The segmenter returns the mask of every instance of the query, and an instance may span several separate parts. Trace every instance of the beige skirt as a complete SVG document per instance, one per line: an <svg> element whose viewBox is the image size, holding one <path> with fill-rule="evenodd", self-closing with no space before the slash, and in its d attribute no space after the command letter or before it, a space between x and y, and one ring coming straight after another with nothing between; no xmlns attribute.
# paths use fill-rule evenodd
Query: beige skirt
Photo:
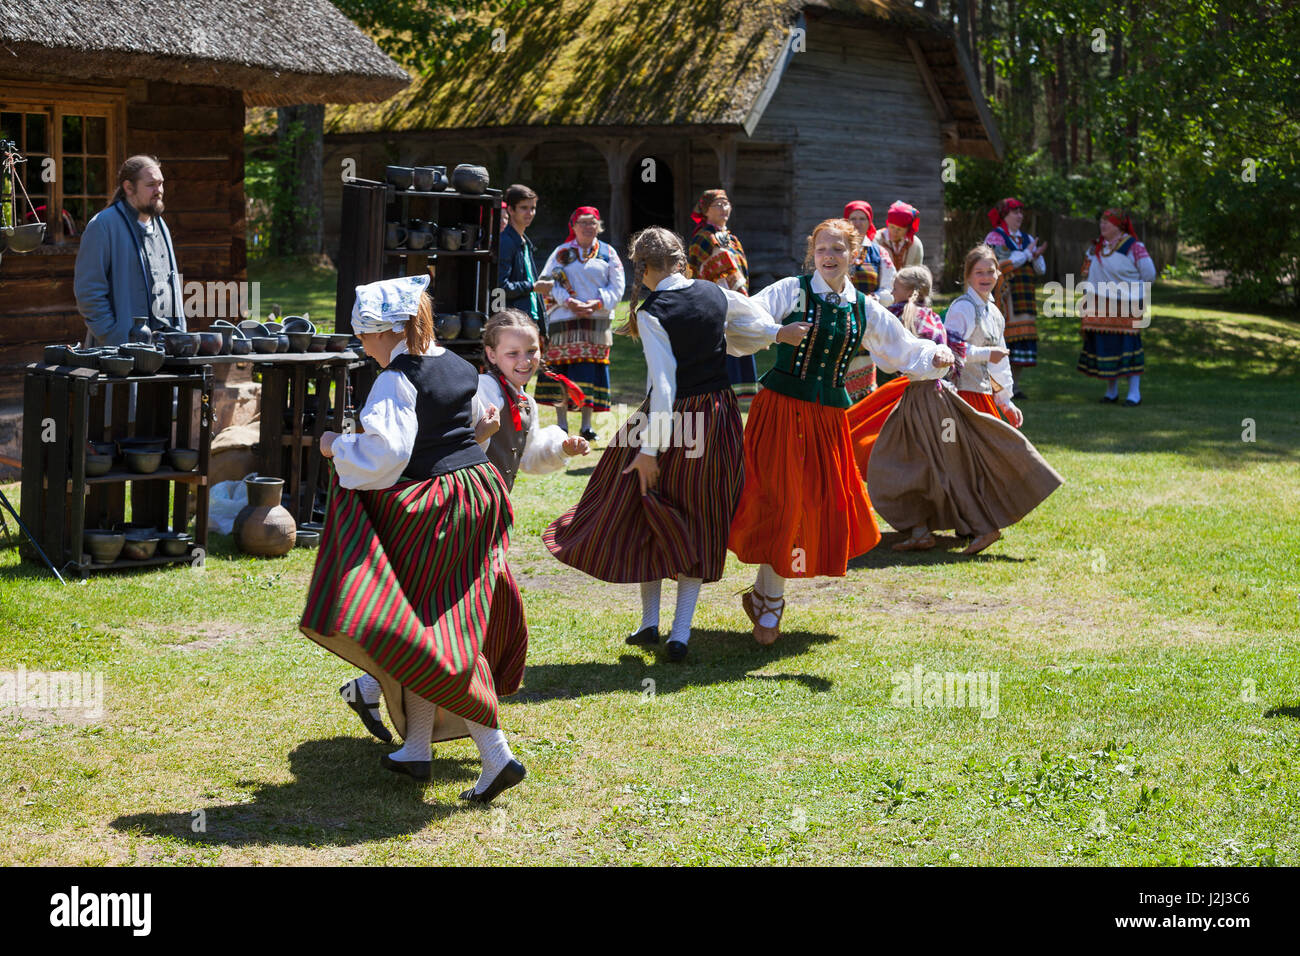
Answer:
<svg viewBox="0 0 1300 956"><path fill-rule="evenodd" d="M946 383L937 388L933 380L911 383L881 429L870 458L867 477L868 493L873 506L896 530L907 531L923 525L933 531L953 529L960 535L977 535L1010 526L1028 514L1064 481L1017 429L992 416L974 410Z"/></svg>

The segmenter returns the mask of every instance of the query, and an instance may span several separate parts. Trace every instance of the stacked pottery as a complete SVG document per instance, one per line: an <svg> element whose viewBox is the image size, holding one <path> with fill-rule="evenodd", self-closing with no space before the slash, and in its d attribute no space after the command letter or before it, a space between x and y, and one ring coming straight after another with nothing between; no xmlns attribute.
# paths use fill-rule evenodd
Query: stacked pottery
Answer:
<svg viewBox="0 0 1300 956"><path fill-rule="evenodd" d="M238 547L246 553L264 557L282 557L296 546L296 523L292 515L281 503L284 479L251 475L244 479L249 503L236 516L233 531Z"/></svg>

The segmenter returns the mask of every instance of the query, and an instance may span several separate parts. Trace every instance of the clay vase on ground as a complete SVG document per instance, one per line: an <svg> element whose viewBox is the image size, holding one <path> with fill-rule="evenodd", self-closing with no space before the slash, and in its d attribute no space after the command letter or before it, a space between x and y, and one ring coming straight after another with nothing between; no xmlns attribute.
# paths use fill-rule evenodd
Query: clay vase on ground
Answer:
<svg viewBox="0 0 1300 956"><path fill-rule="evenodd" d="M233 530L237 545L245 553L265 557L283 556L293 549L296 543L296 524L290 512L281 505L281 497L284 483L283 479L257 476L244 478L249 503L236 516Z"/></svg>

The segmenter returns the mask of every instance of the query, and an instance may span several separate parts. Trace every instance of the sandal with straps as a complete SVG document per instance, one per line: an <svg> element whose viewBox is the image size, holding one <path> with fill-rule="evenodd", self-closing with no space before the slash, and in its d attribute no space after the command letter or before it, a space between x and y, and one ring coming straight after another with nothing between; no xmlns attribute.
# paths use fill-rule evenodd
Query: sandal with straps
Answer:
<svg viewBox="0 0 1300 956"><path fill-rule="evenodd" d="M764 595L752 587L742 593L742 604L753 625L753 635L757 643L763 646L770 646L779 638L779 627L785 605L785 599L781 596L779 605L773 603L774 599ZM771 627L763 626L759 621L765 613L772 613L777 619L776 625ZM762 607L754 607L757 602Z"/></svg>

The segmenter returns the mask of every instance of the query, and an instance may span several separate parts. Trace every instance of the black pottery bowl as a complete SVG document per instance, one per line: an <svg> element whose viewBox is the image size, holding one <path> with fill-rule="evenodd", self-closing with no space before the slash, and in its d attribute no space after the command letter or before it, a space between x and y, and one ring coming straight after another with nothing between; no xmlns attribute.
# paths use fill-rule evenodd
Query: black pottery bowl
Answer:
<svg viewBox="0 0 1300 956"><path fill-rule="evenodd" d="M175 557L187 554L192 538L189 534L177 532L161 532L158 536L158 550L163 556Z"/></svg>
<svg viewBox="0 0 1300 956"><path fill-rule="evenodd" d="M174 469L184 472L192 471L196 467L199 457L199 452L193 449L179 448L172 448L167 453L169 461Z"/></svg>
<svg viewBox="0 0 1300 956"><path fill-rule="evenodd" d="M411 188L414 182L414 168L402 166L387 166L385 172L387 182L400 189L407 189Z"/></svg>
<svg viewBox="0 0 1300 956"><path fill-rule="evenodd" d="M161 336L166 354L172 357L192 357L198 354L200 343L200 333L176 332L162 332Z"/></svg>
<svg viewBox="0 0 1300 956"><path fill-rule="evenodd" d="M117 447L123 455L132 451L155 452L162 453L166 446L167 438L141 437L124 438L117 440Z"/></svg>
<svg viewBox="0 0 1300 956"><path fill-rule="evenodd" d="M468 310L460 312L461 337L468 339L480 339L485 322L485 317L482 312L474 310Z"/></svg>
<svg viewBox="0 0 1300 956"><path fill-rule="evenodd" d="M289 316L284 319L281 330L286 333L301 332L307 332L315 335L317 331L313 323L308 319L302 316Z"/></svg>
<svg viewBox="0 0 1300 956"><path fill-rule="evenodd" d="M346 334L332 334L328 336L328 350L332 352L339 352L346 351L350 336Z"/></svg>
<svg viewBox="0 0 1300 956"><path fill-rule="evenodd" d="M113 457L111 454L97 454L87 454L85 457L85 473L86 477L94 477L104 475L112 469Z"/></svg>
<svg viewBox="0 0 1300 956"><path fill-rule="evenodd" d="M111 458L117 453L117 446L116 442L110 441L105 442L89 441L88 444L93 450L93 454L103 455L107 455Z"/></svg>
<svg viewBox="0 0 1300 956"><path fill-rule="evenodd" d="M278 336L255 336L249 340L253 351L259 354L269 354L274 353L278 350L279 340Z"/></svg>
<svg viewBox="0 0 1300 956"><path fill-rule="evenodd" d="M112 354L114 355L100 354L99 365L101 370L112 377L128 377L135 367L135 359L130 355Z"/></svg>
<svg viewBox="0 0 1300 956"><path fill-rule="evenodd" d="M63 345L49 345L44 347L43 355L44 361L47 365L64 365L68 364L68 347Z"/></svg>
<svg viewBox="0 0 1300 956"><path fill-rule="evenodd" d="M232 339L230 355L241 356L250 354L252 350L252 345L249 339L241 335Z"/></svg>
<svg viewBox="0 0 1300 956"><path fill-rule="evenodd" d="M300 353L310 351L313 334L314 333L303 331L300 332L288 332L283 335L288 338L289 346L289 351Z"/></svg>
<svg viewBox="0 0 1300 956"><path fill-rule="evenodd" d="M283 325L278 321L269 321L261 325L267 334L278 335L284 331Z"/></svg>
<svg viewBox="0 0 1300 956"><path fill-rule="evenodd" d="M317 531L298 528L296 532L296 547L314 548L318 547L321 537L321 533Z"/></svg>
<svg viewBox="0 0 1300 956"><path fill-rule="evenodd" d="M253 337L267 334L268 331L264 324L254 320L250 319L241 321L237 326L246 337Z"/></svg>
<svg viewBox="0 0 1300 956"><path fill-rule="evenodd" d="M122 554L126 557L133 560L147 560L154 557L159 543L159 535L150 529L126 531Z"/></svg>
<svg viewBox="0 0 1300 956"><path fill-rule="evenodd" d="M144 374L154 374L160 370L166 357L166 353L156 347L140 343L128 343L118 347L119 354L129 356L134 360L136 373Z"/></svg>
<svg viewBox="0 0 1300 956"><path fill-rule="evenodd" d="M289 336L282 332L276 335L277 343L277 353L286 353L291 351L291 344Z"/></svg>
<svg viewBox="0 0 1300 956"><path fill-rule="evenodd" d="M98 365L99 353L98 349L81 349L74 347L69 347L66 351L68 365L75 367L95 369Z"/></svg>
<svg viewBox="0 0 1300 956"><path fill-rule="evenodd" d="M489 177L486 169L481 166L469 164L462 164L455 167L451 176L452 186L459 192L477 195L483 194L489 184Z"/></svg>
<svg viewBox="0 0 1300 956"><path fill-rule="evenodd" d="M198 355L206 357L215 356L221 354L224 343L224 338L221 332L204 331L196 333L199 339Z"/></svg>
<svg viewBox="0 0 1300 956"><path fill-rule="evenodd" d="M123 549L125 542L125 533L107 530L97 529L89 529L83 532L83 548L90 553L93 563L103 565L110 564L117 560Z"/></svg>
<svg viewBox="0 0 1300 956"><path fill-rule="evenodd" d="M157 471L161 464L163 453L159 451L124 450L124 456L128 466L131 471L142 474L151 474Z"/></svg>
<svg viewBox="0 0 1300 956"><path fill-rule="evenodd" d="M312 335L308 350L309 352L320 353L325 352L329 343L329 336L321 334Z"/></svg>

